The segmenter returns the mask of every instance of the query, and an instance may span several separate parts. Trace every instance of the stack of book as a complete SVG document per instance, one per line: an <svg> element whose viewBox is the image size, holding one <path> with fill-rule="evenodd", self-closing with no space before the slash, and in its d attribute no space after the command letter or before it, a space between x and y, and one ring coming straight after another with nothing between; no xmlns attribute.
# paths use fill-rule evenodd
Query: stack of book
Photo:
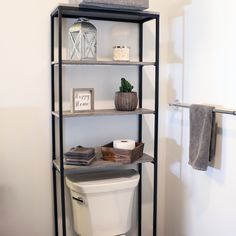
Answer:
<svg viewBox="0 0 236 236"><path fill-rule="evenodd" d="M95 158L95 150L94 148L90 148L79 146L75 147L72 147L67 153L66 151L64 159L65 164L74 165L81 165L86 166L91 164L91 163Z"/></svg>

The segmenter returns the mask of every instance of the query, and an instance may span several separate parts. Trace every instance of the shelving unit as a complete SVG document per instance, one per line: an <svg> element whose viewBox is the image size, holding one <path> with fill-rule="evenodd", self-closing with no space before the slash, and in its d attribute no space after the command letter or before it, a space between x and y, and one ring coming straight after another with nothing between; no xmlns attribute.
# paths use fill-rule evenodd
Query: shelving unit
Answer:
<svg viewBox="0 0 236 236"><path fill-rule="evenodd" d="M154 183L153 200L153 236L157 236L156 220L157 222L157 179L158 157L158 105L159 101L158 97L159 85L159 14L157 13L142 11L138 12L122 10L110 10L90 8L81 8L73 6L63 5L56 8L51 14L51 100L52 122L52 156L53 178L54 206L55 232L55 236L59 236L58 213L57 208L59 203L57 197L57 182L56 173L59 173L60 179L60 185L62 225L62 235L66 236L66 222L65 199L65 193L64 178L67 173L78 172L81 170L97 168L104 169L111 167L119 167L124 165L124 164L105 161L101 159L101 154L97 153L96 160L89 166L80 166L64 165L63 161L64 155L63 119L67 118L93 116L107 116L134 115L138 116L138 141L142 143L142 116L148 114L154 115L154 156L152 157L144 153L142 157L133 163L125 166L130 167L137 165L140 176L142 180L142 164L148 162L153 164L154 172L153 179ZM137 66L139 71L138 78L138 88L139 108L134 111L129 112L117 111L113 109L106 109L77 113L73 113L63 110L62 75L64 66L81 66L79 65L110 66ZM62 59L62 18L78 18L84 17L95 20L126 22L138 24L139 28L139 61L127 62L103 61L84 61L66 60ZM155 106L154 110L142 108L143 66L155 66ZM155 23L156 38L155 43L155 62L143 62L143 23L154 19ZM141 236L142 218L142 182L140 180L138 194L138 235ZM54 59L54 51L55 43L54 32L57 27L58 34L58 58ZM56 88L58 92L58 110L55 110L55 80L58 79L58 87ZM59 142L56 148L56 120L58 120L59 127L58 130L58 136ZM55 70L59 71L56 79ZM59 150L59 155L55 154L57 149ZM55 20L57 17L57 25Z"/></svg>

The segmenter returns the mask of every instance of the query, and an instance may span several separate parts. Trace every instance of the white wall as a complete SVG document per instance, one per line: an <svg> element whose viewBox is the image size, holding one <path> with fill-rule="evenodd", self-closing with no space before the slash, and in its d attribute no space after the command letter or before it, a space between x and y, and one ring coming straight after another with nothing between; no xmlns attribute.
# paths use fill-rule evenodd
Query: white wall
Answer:
<svg viewBox="0 0 236 236"><path fill-rule="evenodd" d="M0 78L1 83L0 90L0 180L0 235L7 236L20 235L18 236L29 235L41 236L44 235L52 235L52 209L50 147L50 73L49 68L50 62L49 53L50 49L49 22L49 13L56 1L33 1L25 0L23 1L1 1L1 8L2 10L0 18L1 37L0 44Z"/></svg>
<svg viewBox="0 0 236 236"><path fill-rule="evenodd" d="M0 216L0 236L32 236L53 235L53 223L51 169L50 90L50 13L59 1L35 1L24 0L20 1L4 1L0 18L1 37L0 50L1 83L0 90ZM81 128L76 121L72 121L73 127L66 122L66 147L79 143L84 144L100 145L110 140L110 130L114 128L115 137L127 135L137 137L137 130L130 128L130 124L137 121L130 117L122 120L106 118L105 124L111 128L106 130L100 128L96 131L106 135L99 141L93 136L92 140L87 138L82 139L79 135L74 139L69 138ZM104 84L107 80L110 86L114 82L118 86L119 77L125 76L135 83L135 77L137 77L137 69L129 68L124 72L122 68L107 68L105 74L101 68L92 69L90 75L82 86L90 86L94 83L97 99L96 107L109 107L113 105L112 91L105 95L99 90L100 80ZM137 57L137 41L133 35L137 35L137 28L133 25L130 31L126 29L123 33L131 44L133 49L132 54L133 58ZM65 73L66 78L70 78L69 84L73 86L77 84L76 78L77 68L69 68ZM151 212L145 211L145 218L144 235L151 235L150 224ZM117 32L118 24L102 24L107 32ZM95 128L94 122L89 119L83 121L85 125L90 125ZM150 3L152 11L157 9L156 2L152 0ZM113 126L119 122L127 133ZM150 199L144 195L146 206L150 208ZM147 31L152 39L153 27L148 27ZM147 181L145 186L151 186L151 179L147 174ZM153 57L153 51L149 50L147 57ZM100 56L108 55L100 48ZM104 126L104 121L97 119L96 122ZM152 194L152 188L148 188L147 196ZM147 47L152 46L147 39ZM148 78L152 72L146 72ZM115 43L108 40L108 45ZM104 40L100 35L99 41ZM80 72L85 73L83 67ZM146 172L150 170L147 165Z"/></svg>
<svg viewBox="0 0 236 236"><path fill-rule="evenodd" d="M235 13L236 3L232 0L216 0L212 1L198 0L168 0L168 22L167 26L169 31L168 82L168 98L170 102L177 98L182 102L214 104L218 107L222 107L235 109L236 94L235 89L236 84L235 75L236 47L236 30L235 26L236 18ZM236 197L235 147L236 143L236 119L229 115L217 115L217 120L219 125L217 139L215 166L210 168L205 172L194 170L188 165L189 122L188 115L188 110L176 111L170 109L169 118L166 124L169 130L167 140L166 170L165 183L166 187L165 218L165 230L163 236L215 236L236 235L235 219L236 213L235 201Z"/></svg>

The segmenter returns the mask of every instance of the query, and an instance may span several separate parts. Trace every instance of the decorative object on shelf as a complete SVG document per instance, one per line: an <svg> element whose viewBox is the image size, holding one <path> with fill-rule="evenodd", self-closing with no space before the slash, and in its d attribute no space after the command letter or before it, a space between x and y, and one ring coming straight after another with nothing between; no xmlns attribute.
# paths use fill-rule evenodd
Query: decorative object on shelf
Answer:
<svg viewBox="0 0 236 236"><path fill-rule="evenodd" d="M89 22L88 23L88 19L83 18L79 18L69 29L69 49L70 59L79 60L96 60L97 44L97 31L95 26Z"/></svg>
<svg viewBox="0 0 236 236"><path fill-rule="evenodd" d="M79 145L80 146L73 147L67 152L65 153L64 162L65 164L74 165L90 165L91 163L95 158L95 150L96 149L92 148L83 147Z"/></svg>
<svg viewBox="0 0 236 236"><path fill-rule="evenodd" d="M135 142L134 140L126 139L122 139L120 140L114 140L113 143L113 147L115 148L122 149L133 150L135 147Z"/></svg>
<svg viewBox="0 0 236 236"><path fill-rule="evenodd" d="M94 110L94 89L92 88L72 88L71 91L71 111L72 113L84 111Z"/></svg>
<svg viewBox="0 0 236 236"><path fill-rule="evenodd" d="M116 61L129 61L130 59L130 47L126 46L114 46L113 49L113 60Z"/></svg>
<svg viewBox="0 0 236 236"><path fill-rule="evenodd" d="M143 153L144 145L144 143L135 142L135 148L131 150L126 149L122 149L113 147L113 142L111 142L101 147L102 155L103 155L103 159L107 161L119 162L124 164L128 164L133 162L142 157Z"/></svg>
<svg viewBox="0 0 236 236"><path fill-rule="evenodd" d="M138 100L137 93L138 92L132 92L133 87L125 78L121 78L121 82L120 91L115 93L115 107L117 110L124 111L134 111L137 107Z"/></svg>
<svg viewBox="0 0 236 236"><path fill-rule="evenodd" d="M149 0L71 0L71 2L75 3L79 3L80 6L89 7L94 7L116 9L120 9L139 10L144 10L148 8L149 6Z"/></svg>

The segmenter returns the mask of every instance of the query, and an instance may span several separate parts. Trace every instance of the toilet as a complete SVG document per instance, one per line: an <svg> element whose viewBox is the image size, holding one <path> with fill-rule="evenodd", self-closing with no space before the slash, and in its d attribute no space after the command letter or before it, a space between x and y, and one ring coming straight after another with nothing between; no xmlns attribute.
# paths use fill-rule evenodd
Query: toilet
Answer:
<svg viewBox="0 0 236 236"><path fill-rule="evenodd" d="M70 189L73 215L74 229L77 234L81 236L125 236L131 227L131 221L133 201L135 189L139 181L139 173L133 169L129 170L116 170L100 172L86 173L75 175L66 176L66 183L69 189Z"/></svg>

